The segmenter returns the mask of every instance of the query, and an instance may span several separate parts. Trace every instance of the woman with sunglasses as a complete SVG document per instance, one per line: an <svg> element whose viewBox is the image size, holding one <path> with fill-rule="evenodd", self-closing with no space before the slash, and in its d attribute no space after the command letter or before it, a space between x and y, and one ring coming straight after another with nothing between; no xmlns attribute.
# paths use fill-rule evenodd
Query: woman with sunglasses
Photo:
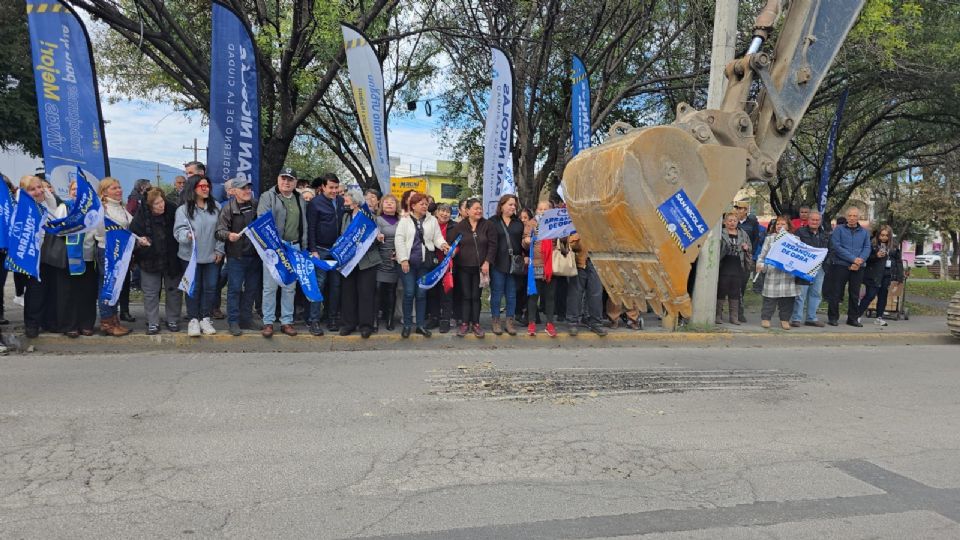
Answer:
<svg viewBox="0 0 960 540"><path fill-rule="evenodd" d="M196 270L193 280L195 290L193 296L187 295L186 302L189 319L188 336L211 335L217 333L209 319L213 310L219 273L219 265L224 255L224 244L215 237L218 221L219 206L210 195L211 183L207 177L195 175L189 178L184 190L184 204L177 208L174 229L174 235L179 245L178 256L185 271L187 269L195 244L197 253L196 262Z"/></svg>

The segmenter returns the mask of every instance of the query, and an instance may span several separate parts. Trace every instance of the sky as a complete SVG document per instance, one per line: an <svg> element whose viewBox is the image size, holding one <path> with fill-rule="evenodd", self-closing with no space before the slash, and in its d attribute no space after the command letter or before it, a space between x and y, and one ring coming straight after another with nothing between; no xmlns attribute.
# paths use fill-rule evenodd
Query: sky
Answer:
<svg viewBox="0 0 960 540"><path fill-rule="evenodd" d="M195 137L200 148L205 148L208 135L208 131L200 113L185 114L175 110L169 103L149 102L140 100L111 103L104 99L102 105L108 149L110 156L155 161L180 168L185 161L193 160L193 151L181 147L192 147ZM434 109L434 117L427 117L420 106L412 118L390 118L388 125L388 138L391 156L398 157L405 163L417 164L422 161L425 168L433 168L433 161L440 159L450 159L449 151L440 151L438 139L435 134L437 113Z"/></svg>

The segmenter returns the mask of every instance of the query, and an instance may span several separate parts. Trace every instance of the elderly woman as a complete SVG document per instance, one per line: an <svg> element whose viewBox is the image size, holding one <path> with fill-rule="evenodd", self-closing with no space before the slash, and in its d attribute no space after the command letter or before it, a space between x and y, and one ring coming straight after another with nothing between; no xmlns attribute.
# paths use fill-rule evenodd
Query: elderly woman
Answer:
<svg viewBox="0 0 960 540"><path fill-rule="evenodd" d="M41 250L40 279L30 276L27 281L24 298L24 313L25 335L29 338L38 337L41 326L50 332L59 330L56 318L56 267L44 262L43 247ZM36 176L25 176L20 179L20 189L18 193L18 204L25 204L29 201L46 207L46 210L52 213L57 211L57 204L52 191L44 189L41 179ZM44 234L41 228L40 235Z"/></svg>
<svg viewBox="0 0 960 540"><path fill-rule="evenodd" d="M409 337L414 324L413 315L414 299L416 304L416 333L429 337L433 334L425 327L426 319L426 291L418 286L417 281L435 267L436 259L436 250L448 251L449 247L441 232L436 218L427 212L428 204L426 196L416 191L408 198L409 213L399 220L395 239L396 256L401 268L401 277L404 291L403 302L403 327L401 335L404 339Z"/></svg>
<svg viewBox="0 0 960 540"><path fill-rule="evenodd" d="M375 301L377 273L382 261L379 247L375 241L366 252L352 270L341 282L341 327L339 332L340 336L348 336L358 329L364 339L369 338L373 331L377 311ZM353 200L352 211L344 213L341 230L346 230L356 215L361 212L362 196L359 192L351 192L344 197Z"/></svg>
<svg viewBox="0 0 960 540"><path fill-rule="evenodd" d="M123 203L123 191L118 179L107 177L100 181L98 188L98 193L103 204L104 216L124 228L129 228L133 216L127 211ZM123 310L124 320L131 319L128 314L128 310L123 308L129 305L129 278L123 284L118 305L111 306L105 301L99 301L99 313L101 321L101 330L104 335L122 336L130 333L130 329L121 325L118 313L118 307ZM101 222L95 234L97 245L97 261L104 261L106 241L104 224ZM104 275L103 265L99 264L99 281L102 286Z"/></svg>
<svg viewBox="0 0 960 540"><path fill-rule="evenodd" d="M147 335L157 335L160 330L160 299L162 291L165 299L165 315L167 331L178 332L182 300L182 292L177 288L183 271L177 256L179 247L173 233L177 209L166 201L163 191L158 188L151 188L146 193L135 214L130 227L131 232L148 241L138 245L134 253L141 270L141 279L147 323Z"/></svg>
<svg viewBox="0 0 960 540"><path fill-rule="evenodd" d="M384 314L386 330L392 331L395 327L395 319L397 292L397 285L400 275L399 267L396 258L395 236L400 218L398 214L399 206L399 201L393 194L386 194L380 202L380 212L376 220L380 234L379 239L380 243L379 247L381 262L377 272L378 308Z"/></svg>
<svg viewBox="0 0 960 540"><path fill-rule="evenodd" d="M770 329L771 323L771 317L778 308L781 327L785 330L791 330L790 322L796 297L799 293L799 288L793 275L763 263L778 234L784 231L792 232L791 219L787 216L778 216L773 224L774 232L766 236L756 267L757 272L765 275L762 293L763 301L761 312L761 327Z"/></svg>
<svg viewBox="0 0 960 540"><path fill-rule="evenodd" d="M732 212L725 214L723 222L724 228L720 235L720 259L719 278L717 290L717 304L715 318L715 324L722 324L723 299L727 300L729 311L729 323L736 325L741 325L738 317L741 285L749 272L750 265L752 261L752 247L748 234L738 227L739 223L737 213Z"/></svg>

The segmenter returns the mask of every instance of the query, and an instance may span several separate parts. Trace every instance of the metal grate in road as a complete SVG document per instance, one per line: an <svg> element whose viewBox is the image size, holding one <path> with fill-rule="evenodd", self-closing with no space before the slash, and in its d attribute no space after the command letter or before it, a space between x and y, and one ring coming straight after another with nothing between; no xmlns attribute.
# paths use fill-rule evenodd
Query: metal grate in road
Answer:
<svg viewBox="0 0 960 540"><path fill-rule="evenodd" d="M430 393L440 397L456 399L535 399L565 397L596 397L602 395L615 395L728 390L768 390L785 388L804 378L803 374L778 370L736 369L724 370L682 369L567 369L545 370L513 370L497 369L488 363L472 367L462 366L452 370L433 373L428 380L432 388Z"/></svg>

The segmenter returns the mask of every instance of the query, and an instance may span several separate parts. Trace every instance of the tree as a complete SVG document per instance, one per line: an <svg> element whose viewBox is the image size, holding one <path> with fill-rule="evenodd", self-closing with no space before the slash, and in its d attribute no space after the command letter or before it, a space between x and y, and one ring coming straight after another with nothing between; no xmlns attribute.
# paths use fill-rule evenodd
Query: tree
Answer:
<svg viewBox="0 0 960 540"><path fill-rule="evenodd" d="M21 148L30 155L38 156L42 153L42 149L28 28L25 4L25 0L11 0L0 3L0 149Z"/></svg>
<svg viewBox="0 0 960 540"><path fill-rule="evenodd" d="M954 251L953 261L955 265L960 252L958 241L960 232L960 152L951 152L942 164L924 168L922 179L907 187L910 195L903 198L892 206L893 211L905 218L924 225L939 232L943 240L941 266L943 279L948 278L945 268L951 244Z"/></svg>
<svg viewBox="0 0 960 540"><path fill-rule="evenodd" d="M315 122L318 109L343 82L344 50L339 24L341 20L353 21L360 30L376 30L384 56L392 38L383 36L401 0L339 0L329 1L299 0L271 3L254 0L224 0L254 29L260 77L261 129L262 144L260 176L262 189L266 189L274 180L295 137L318 130L326 136L321 139L334 153L357 142L347 132L331 133ZM209 114L210 52L210 3L190 0L74 0L74 4L111 28L99 48L100 71L108 84L107 88L120 96L167 100L184 110L200 110Z"/></svg>
<svg viewBox="0 0 960 540"><path fill-rule="evenodd" d="M617 120L641 124L671 116L668 98L680 89L703 86L709 55L697 56L690 51L698 50L712 13L711 2L704 0L669 1L663 0L613 0L601 2L562 0L500 2L495 0L440 0L434 15L426 20L427 27L434 29L437 41L450 60L448 86L442 94L442 137L461 159L468 161L475 170L482 168L484 118L490 82L490 45L495 45L506 51L513 63L516 94L513 110L515 137L513 151L515 178L522 201L533 203L552 175L558 179L571 156L569 111L571 98L569 78L571 55L577 53L585 60L593 86L591 118L597 137Z"/></svg>
<svg viewBox="0 0 960 540"><path fill-rule="evenodd" d="M940 163L960 145L960 113L954 105L960 96L960 54L954 45L960 16L956 10L933 0L894 2L890 0L869 0L861 18L841 52L834 68L826 79L780 164L778 177L770 183L771 203L776 213L794 213L800 205L814 203L827 143L827 137L840 94L847 89L849 96L829 182L827 216L837 215L857 190L912 168Z"/></svg>

